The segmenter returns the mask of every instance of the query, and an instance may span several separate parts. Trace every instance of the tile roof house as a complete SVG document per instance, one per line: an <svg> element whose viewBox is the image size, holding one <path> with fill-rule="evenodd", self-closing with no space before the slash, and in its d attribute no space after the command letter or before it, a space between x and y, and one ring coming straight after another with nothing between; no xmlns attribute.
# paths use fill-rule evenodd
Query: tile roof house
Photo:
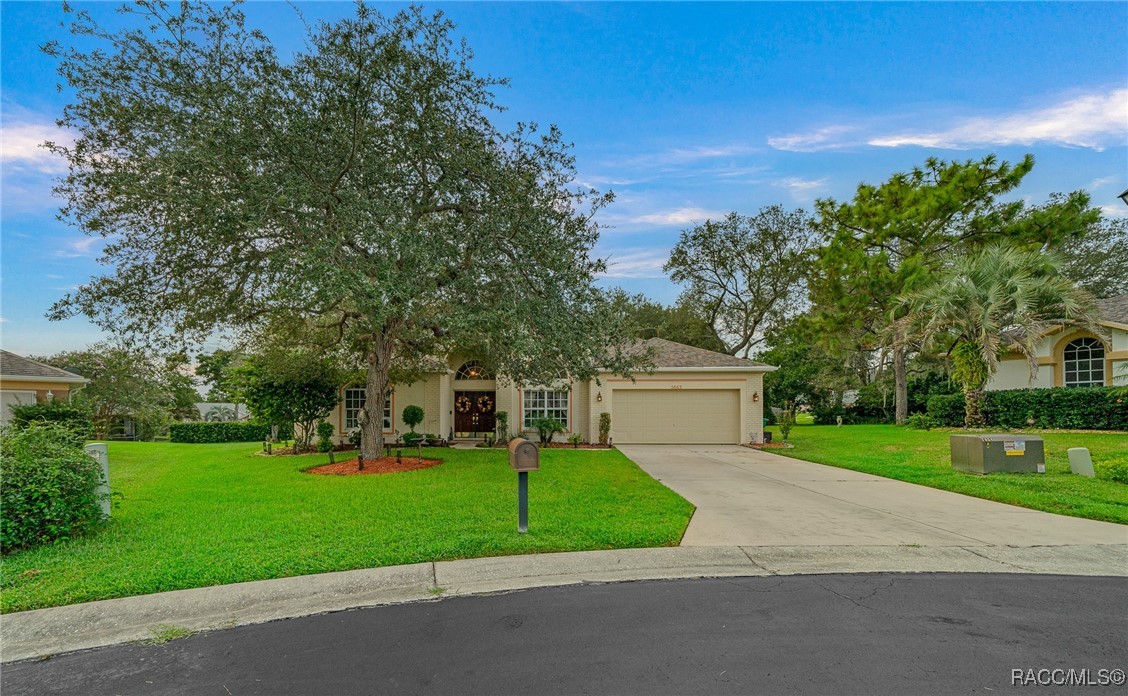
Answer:
<svg viewBox="0 0 1128 696"><path fill-rule="evenodd" d="M0 350L0 424L5 424L9 422L11 415L10 407L17 404L28 404L52 400L69 401L73 393L86 384L88 380L76 374L20 356L5 350Z"/></svg>
<svg viewBox="0 0 1128 696"><path fill-rule="evenodd" d="M991 390L1060 387L1113 386L1128 385L1128 293L1098 300L1096 306L1100 324L1108 335L1102 337L1085 330L1058 327L1040 340L1037 353L1039 366L1036 378L1031 382L1029 366L1025 358L1016 354L1005 355L998 371L985 387Z"/></svg>
<svg viewBox="0 0 1128 696"><path fill-rule="evenodd" d="M454 438L480 438L496 429L498 412L507 412L510 432L532 432L531 422L543 417L555 418L566 426L561 440L578 433L586 441L598 441L600 413L611 413L611 438L614 443L697 444L733 444L763 441L763 374L776 368L753 361L656 338L638 342L639 349L647 351L654 369L629 379L610 373L601 373L595 381L565 381L552 385L518 385L493 372L471 356L453 355L413 383L393 386L384 413L384 430L389 437L409 430L401 424L401 413L408 404L422 407L426 417L416 431ZM357 428L357 414L364 401L363 387L342 388L342 401L329 418L342 438Z"/></svg>

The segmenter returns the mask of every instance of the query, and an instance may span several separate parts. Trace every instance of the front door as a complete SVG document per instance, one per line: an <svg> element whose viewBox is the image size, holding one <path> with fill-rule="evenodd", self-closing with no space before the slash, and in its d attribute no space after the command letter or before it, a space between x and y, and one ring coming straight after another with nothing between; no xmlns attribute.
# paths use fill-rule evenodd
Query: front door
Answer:
<svg viewBox="0 0 1128 696"><path fill-rule="evenodd" d="M456 391L454 401L454 419L456 436L475 436L485 433L493 433L495 429L495 393L488 391Z"/></svg>

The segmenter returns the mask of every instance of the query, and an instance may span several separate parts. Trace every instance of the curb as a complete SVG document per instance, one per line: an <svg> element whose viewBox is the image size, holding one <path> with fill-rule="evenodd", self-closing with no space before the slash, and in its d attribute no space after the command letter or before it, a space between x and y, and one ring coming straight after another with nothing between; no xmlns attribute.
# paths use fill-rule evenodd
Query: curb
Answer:
<svg viewBox="0 0 1128 696"><path fill-rule="evenodd" d="M0 620L0 661L13 662L127 642L150 640L163 629L172 627L188 632L219 629L363 607L436 600L447 597L590 583L718 577L847 573L1026 573L1128 577L1128 545L1013 547L987 546L931 547L904 546L674 547L541 554L433 562L302 576L175 591L6 614Z"/></svg>

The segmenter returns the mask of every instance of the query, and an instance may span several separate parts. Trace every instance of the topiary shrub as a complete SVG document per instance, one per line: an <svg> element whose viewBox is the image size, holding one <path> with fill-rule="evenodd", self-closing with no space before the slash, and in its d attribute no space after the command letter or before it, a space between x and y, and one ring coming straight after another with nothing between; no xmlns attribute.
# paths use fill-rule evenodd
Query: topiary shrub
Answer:
<svg viewBox="0 0 1128 696"><path fill-rule="evenodd" d="M601 412L599 419L599 443L606 446L609 442L611 427L611 414L608 412Z"/></svg>
<svg viewBox="0 0 1128 696"><path fill-rule="evenodd" d="M505 411L496 411L495 416L496 430L498 441L507 443L509 439L509 432L508 413Z"/></svg>
<svg viewBox="0 0 1128 696"><path fill-rule="evenodd" d="M56 423L33 422L20 429L5 428L0 435L0 552L6 553L86 532L96 527L103 519L97 487L103 482L100 464L83 450L82 438L66 427Z"/></svg>
<svg viewBox="0 0 1128 696"><path fill-rule="evenodd" d="M402 412L402 419L403 423L409 426L411 433L415 433L415 427L424 421L424 410L420 407L416 405L407 405Z"/></svg>
<svg viewBox="0 0 1128 696"><path fill-rule="evenodd" d="M271 436L271 425L249 422L184 422L169 424L170 442L196 443L250 442L268 440ZM289 439L284 432L280 432L280 438Z"/></svg>
<svg viewBox="0 0 1128 696"><path fill-rule="evenodd" d="M68 403L55 401L48 401L41 403L11 406L12 419L10 425L15 428L20 429L34 422L47 422L58 423L86 439L93 437L93 423L88 410Z"/></svg>
<svg viewBox="0 0 1128 696"><path fill-rule="evenodd" d="M319 452L329 452L333 450L334 444L332 439L335 429L331 422L322 420L317 424L318 446Z"/></svg>

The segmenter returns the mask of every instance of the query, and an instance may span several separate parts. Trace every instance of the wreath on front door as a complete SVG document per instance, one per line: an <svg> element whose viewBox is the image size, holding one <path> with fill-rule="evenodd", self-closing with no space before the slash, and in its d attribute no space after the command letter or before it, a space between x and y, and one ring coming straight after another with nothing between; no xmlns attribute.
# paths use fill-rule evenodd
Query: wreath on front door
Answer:
<svg viewBox="0 0 1128 696"><path fill-rule="evenodd" d="M487 395L483 395L478 398L477 402L478 410L481 412L490 412L493 407L493 400Z"/></svg>
<svg viewBox="0 0 1128 696"><path fill-rule="evenodd" d="M470 398L464 395L461 395L456 398L455 405L456 410L460 413L467 413L471 410L472 404Z"/></svg>

